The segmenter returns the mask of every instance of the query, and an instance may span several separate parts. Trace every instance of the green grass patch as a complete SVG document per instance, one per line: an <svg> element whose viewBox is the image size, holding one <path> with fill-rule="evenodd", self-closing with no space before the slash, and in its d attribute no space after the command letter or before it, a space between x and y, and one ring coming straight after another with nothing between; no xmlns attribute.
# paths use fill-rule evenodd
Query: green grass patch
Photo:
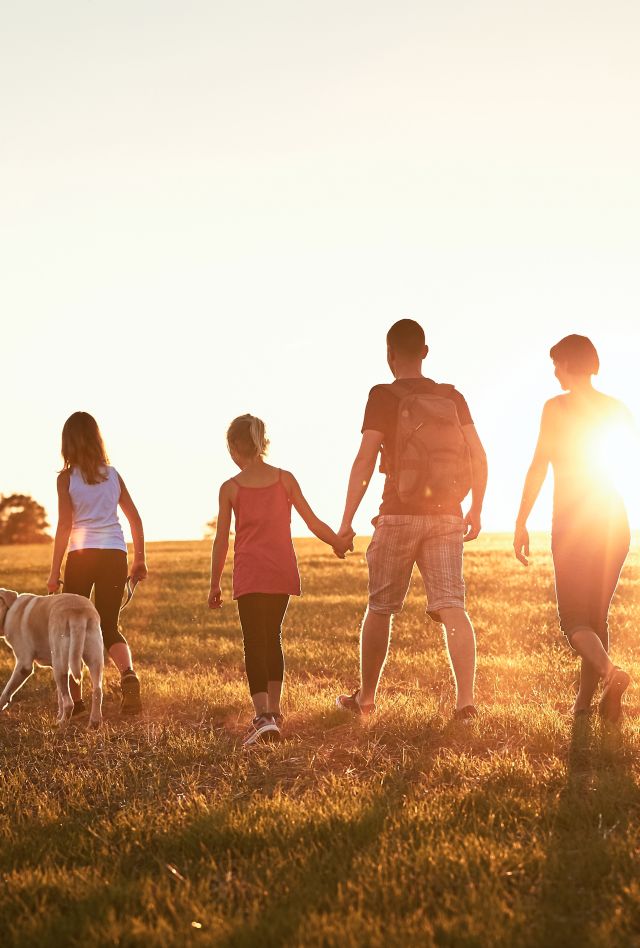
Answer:
<svg viewBox="0 0 640 948"><path fill-rule="evenodd" d="M150 577L122 618L142 679L145 713L137 722L119 718L117 674L106 669L105 726L97 734L75 725L62 734L55 729L55 691L49 671L40 669L0 721L0 928L2 945L31 946L357 946L629 946L640 938L640 819L638 689L632 684L621 729L606 729L597 720L576 730L569 714L578 665L557 630L550 559L544 538L535 538L539 554L527 571L511 558L507 537L486 537L466 552L468 605L478 633L480 718L469 727L451 724L452 686L440 628L425 617L418 576L395 628L376 719L366 724L346 720L334 706L335 695L357 681L358 626L366 601L365 540L344 564L313 540L297 542L305 596L291 604L286 621L286 741L244 753L239 744L251 710L243 674L242 643L227 573L222 614L208 611L208 544L150 544ZM626 567L612 613L613 652L638 681L637 630L640 626L640 562L635 554ZM0 586L42 593L49 549L1 548ZM0 651L0 675L7 677L13 661L7 648Z"/></svg>

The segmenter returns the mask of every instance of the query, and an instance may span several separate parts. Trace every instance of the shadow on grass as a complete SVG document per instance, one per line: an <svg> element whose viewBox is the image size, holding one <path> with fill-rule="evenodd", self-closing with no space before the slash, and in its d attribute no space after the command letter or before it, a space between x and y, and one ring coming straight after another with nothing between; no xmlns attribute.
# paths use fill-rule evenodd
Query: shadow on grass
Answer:
<svg viewBox="0 0 640 948"><path fill-rule="evenodd" d="M630 944L617 921L614 933L598 935L598 926L612 922L619 893L633 883L637 870L629 853L629 832L636 823L640 804L640 790L632 773L632 751L622 730L605 723L594 724L589 718L576 718L573 724L567 764L567 781L560 793L552 825L538 899L524 944L554 946L605 944Z"/></svg>
<svg viewBox="0 0 640 948"><path fill-rule="evenodd" d="M404 778L398 776L365 797L357 807L350 798L342 811L339 806L318 814L310 810L306 819L292 824L286 819L264 820L259 811L250 810L245 820L239 820L233 806L192 815L179 830L155 833L145 840L144 848L113 866L114 885L96 884L95 872L88 865L86 881L70 893L63 876L48 883L45 912L35 892L22 893L20 909L29 913L26 926L14 913L8 932L9 943L23 946L80 945L94 939L96 932L112 930L114 919L144 919L151 913L155 926L169 926L174 933L166 944L191 943L190 918L225 919L226 934L215 939L216 945L233 946L276 945L305 942L300 931L309 912L331 911L341 886L357 875L357 861L378 846L387 819L396 810L405 786ZM139 933L137 938L113 939L118 944L160 943ZM176 930L176 922L186 919L184 933ZM171 866L180 867L177 876L169 872Z"/></svg>

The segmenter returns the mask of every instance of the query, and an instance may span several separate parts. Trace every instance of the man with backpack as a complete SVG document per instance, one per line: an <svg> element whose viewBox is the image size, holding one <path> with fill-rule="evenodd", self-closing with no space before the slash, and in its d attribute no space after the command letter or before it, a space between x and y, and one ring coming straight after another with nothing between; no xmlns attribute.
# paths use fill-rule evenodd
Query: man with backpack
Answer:
<svg viewBox="0 0 640 948"><path fill-rule="evenodd" d="M451 385L438 384L422 375L422 363L428 352L423 328L411 319L396 321L387 334L387 360L395 381L388 385L377 385L371 390L365 411L361 444L352 467L340 533L353 535L351 523L369 484L379 452L385 480L382 502L367 556L369 575L369 601L361 632L361 685L353 694L338 695L337 706L360 716L374 712L376 692L388 649L392 615L401 611L416 563L426 588L428 615L445 627L447 647L456 686L456 719L468 720L474 716L475 634L465 608L463 571L463 542L475 539L481 531L481 512L487 479L487 459L464 397ZM471 489L472 501L468 513L463 517L461 503Z"/></svg>

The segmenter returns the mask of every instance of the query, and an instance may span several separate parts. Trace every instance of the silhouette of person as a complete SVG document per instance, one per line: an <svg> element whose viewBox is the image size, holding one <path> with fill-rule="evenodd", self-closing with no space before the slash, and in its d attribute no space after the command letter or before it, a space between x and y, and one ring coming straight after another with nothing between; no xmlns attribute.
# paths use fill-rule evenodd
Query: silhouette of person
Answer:
<svg viewBox="0 0 640 948"><path fill-rule="evenodd" d="M615 471L623 462L625 444L630 444L633 424L629 410L619 401L595 389L591 377L599 372L599 358L595 346L587 337L573 334L564 338L550 350L556 377L565 393L549 400L544 406L537 446L525 481L514 537L515 556L528 566L529 540L526 523L551 464L554 474L552 550L558 611L561 628L571 646L582 658L579 688L573 711L576 715L588 713L600 679L605 680L599 710L603 717L614 722L620 717L622 696L629 683L629 675L609 660L608 612L630 544L630 530L624 503L616 483Z"/></svg>

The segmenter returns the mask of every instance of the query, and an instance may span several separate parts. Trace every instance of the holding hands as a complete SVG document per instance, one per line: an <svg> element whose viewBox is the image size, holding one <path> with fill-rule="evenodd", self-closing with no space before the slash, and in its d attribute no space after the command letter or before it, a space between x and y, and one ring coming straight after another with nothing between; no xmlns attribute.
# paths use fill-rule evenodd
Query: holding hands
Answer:
<svg viewBox="0 0 640 948"><path fill-rule="evenodd" d="M332 544L333 550L336 556L341 559L345 558L346 552L353 552L353 541L355 537L355 532L349 524L341 527L339 531L335 536L337 541Z"/></svg>

